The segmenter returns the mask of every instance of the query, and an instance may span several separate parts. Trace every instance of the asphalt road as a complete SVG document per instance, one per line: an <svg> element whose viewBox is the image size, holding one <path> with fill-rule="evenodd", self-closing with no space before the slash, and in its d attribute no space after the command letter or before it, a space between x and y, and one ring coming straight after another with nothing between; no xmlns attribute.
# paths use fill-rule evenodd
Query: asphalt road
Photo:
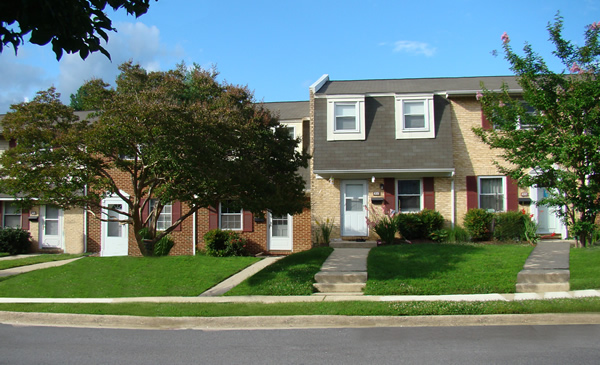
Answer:
<svg viewBox="0 0 600 365"><path fill-rule="evenodd" d="M445 327L369 328L257 330L144 330L44 327L0 325L0 364L345 364L597 364L600 358L600 325L578 325Z"/></svg>

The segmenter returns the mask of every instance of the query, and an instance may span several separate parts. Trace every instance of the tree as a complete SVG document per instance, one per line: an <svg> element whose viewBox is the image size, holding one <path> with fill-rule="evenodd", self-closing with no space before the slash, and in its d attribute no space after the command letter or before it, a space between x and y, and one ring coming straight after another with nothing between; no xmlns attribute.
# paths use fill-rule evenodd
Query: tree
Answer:
<svg viewBox="0 0 600 365"><path fill-rule="evenodd" d="M11 44L16 52L19 46L25 43L24 36L31 33L29 42L38 45L45 45L51 42L53 50L58 61L62 57L63 51L70 53L78 53L83 60L91 53L99 51L110 59L110 55L100 43L100 38L108 42L107 31L114 31L111 21L104 11L107 5L116 10L123 8L131 15L138 17L146 13L149 7L150 0L27 0L0 1L0 54L6 45Z"/></svg>
<svg viewBox="0 0 600 365"><path fill-rule="evenodd" d="M78 89L76 93L70 95L70 106L77 111L88 111L102 109L102 101L110 99L111 89L107 89L110 85L101 79L93 78L87 81Z"/></svg>
<svg viewBox="0 0 600 365"><path fill-rule="evenodd" d="M585 32L585 44L579 47L562 37L563 19L558 13L554 21L548 24L548 31L556 49L553 53L569 71L554 73L528 43L524 48L524 56L517 55L510 45L510 40L506 32L502 36L504 53L523 90L522 95L513 98L505 84L499 93L484 89L482 94L478 94L485 115L495 127L489 130L475 129L475 133L492 148L501 150L501 156L509 165L497 164L500 172L519 180L520 185L532 187L537 186L548 188L550 195L540 200L537 205L548 205L558 209L562 218L578 241L578 245L586 246L590 241L600 207L600 70L599 64L600 46L598 42L600 23L588 25Z"/></svg>
<svg viewBox="0 0 600 365"><path fill-rule="evenodd" d="M134 230L139 248L144 255L152 254L151 246L170 232L185 219L203 207L215 206L218 202L233 201L245 209L258 214L268 209L275 214L298 213L307 205L303 181L297 169L308 165L308 155L295 149L298 143L261 104L256 104L247 88L216 82L217 73L195 66L189 69L183 64L167 72L147 72L138 65L124 63L116 82L116 89L108 94L102 108L90 120L78 120L73 114L73 109L60 103L58 94L52 89L40 92L32 102L13 105L3 120L5 136L17 141L17 145L2 155L0 174L5 177L0 183L0 190L13 195L24 194L24 204L54 204L61 207L99 207L124 214ZM157 219L165 205L178 200L189 207L174 224L162 231L157 230ZM101 206L102 199L108 196L118 196L126 202L126 207ZM128 186L118 183L117 176L127 176ZM146 219L143 213L153 200L153 208ZM147 248L142 239L149 238L151 244ZM147 227L147 237L139 232Z"/></svg>

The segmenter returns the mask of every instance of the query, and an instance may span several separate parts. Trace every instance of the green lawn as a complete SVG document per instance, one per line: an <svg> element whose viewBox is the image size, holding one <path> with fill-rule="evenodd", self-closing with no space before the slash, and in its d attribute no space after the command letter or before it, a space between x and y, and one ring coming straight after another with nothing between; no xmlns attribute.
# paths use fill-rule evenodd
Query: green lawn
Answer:
<svg viewBox="0 0 600 365"><path fill-rule="evenodd" d="M8 297L89 298L155 296L196 296L259 259L252 257L238 257L218 258L199 255L197 256L173 256L149 258L139 257L86 257L63 266L34 271L29 273L8 277L0 278L0 297Z"/></svg>
<svg viewBox="0 0 600 365"><path fill-rule="evenodd" d="M514 293L517 275L533 248L528 245L507 244L503 245L475 244L416 244L414 245L398 245L377 247L371 250L368 259L368 268L369 278L364 293L370 295L434 295L455 294Z"/></svg>
<svg viewBox="0 0 600 365"><path fill-rule="evenodd" d="M259 272L225 294L229 296L232 295L311 295L314 291L313 286L315 274L320 271L321 266L333 250L331 247L318 247L310 250L297 253L288 256L278 261Z"/></svg>
<svg viewBox="0 0 600 365"><path fill-rule="evenodd" d="M570 251L570 286L571 290L600 289L600 247L598 246L588 248L572 248Z"/></svg>
<svg viewBox="0 0 600 365"><path fill-rule="evenodd" d="M366 302L354 301L340 302L284 303L265 304L255 303L131 303L109 304L0 304L0 311L71 313L111 315L157 316L172 317L186 316L205 317L236 316L330 315L363 316L373 315L384 316L450 315L521 314L546 313L565 313L600 312L600 298L580 298L578 299L563 299L545 300L470 302Z"/></svg>
<svg viewBox="0 0 600 365"><path fill-rule="evenodd" d="M22 258L16 259L4 260L0 260L0 270L3 270L15 267L23 266L41 263L53 261L57 261L70 259L82 256L82 254L43 254L40 255Z"/></svg>

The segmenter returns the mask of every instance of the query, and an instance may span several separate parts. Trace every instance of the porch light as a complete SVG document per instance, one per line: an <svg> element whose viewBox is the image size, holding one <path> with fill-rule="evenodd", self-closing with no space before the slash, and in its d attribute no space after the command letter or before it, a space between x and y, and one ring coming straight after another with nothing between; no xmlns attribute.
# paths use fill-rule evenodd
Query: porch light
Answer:
<svg viewBox="0 0 600 365"><path fill-rule="evenodd" d="M371 181L371 183L375 183L375 176L372 176Z"/></svg>

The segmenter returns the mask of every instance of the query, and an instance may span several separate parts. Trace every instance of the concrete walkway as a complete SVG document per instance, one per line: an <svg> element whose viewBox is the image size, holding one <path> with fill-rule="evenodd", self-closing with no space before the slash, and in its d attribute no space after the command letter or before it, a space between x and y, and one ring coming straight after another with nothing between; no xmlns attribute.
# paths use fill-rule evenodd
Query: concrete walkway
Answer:
<svg viewBox="0 0 600 365"><path fill-rule="evenodd" d="M24 273L47 268L61 266L82 258L84 256L71 259L57 261L53 261L36 264L29 265L25 266L21 266L3 270L0 270L0 277L10 276ZM32 255L21 255L28 257ZM18 258L23 258L22 256Z"/></svg>
<svg viewBox="0 0 600 365"><path fill-rule="evenodd" d="M569 254L571 242L563 240L541 240L536 246L526 261L522 271L518 273L516 289L517 293L538 292L545 292L568 291L570 288L569 281L570 277L569 264Z"/></svg>

